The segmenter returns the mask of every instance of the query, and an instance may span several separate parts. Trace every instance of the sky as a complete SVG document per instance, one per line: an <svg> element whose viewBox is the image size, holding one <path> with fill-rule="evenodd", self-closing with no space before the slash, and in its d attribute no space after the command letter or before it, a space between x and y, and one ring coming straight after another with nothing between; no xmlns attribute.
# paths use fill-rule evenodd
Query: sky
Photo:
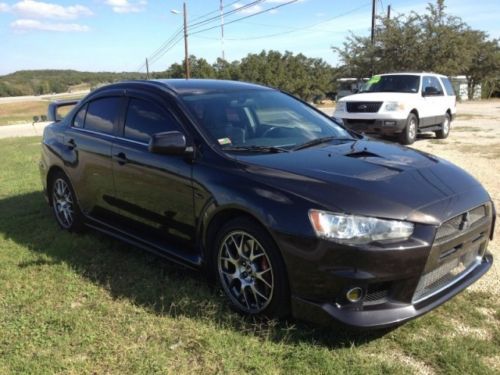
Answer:
<svg viewBox="0 0 500 375"><path fill-rule="evenodd" d="M181 29L183 20L181 0L0 0L0 75L27 69L72 69L88 71L145 71L144 63L146 56L151 59L150 70L155 71L164 70L174 62L182 62L184 50L181 33L167 47L173 46L159 55L154 53ZM369 35L371 20L371 0L300 0L287 4L291 0L224 0L224 13L233 12L224 17L224 44L221 40L219 9L220 0L186 0L188 24L194 24L203 20L202 16L215 19L206 24L193 25L189 31L189 53L204 58L212 63L224 53L227 60L232 61L263 50L289 51L323 59L333 65L337 65L338 57L332 50L332 46L340 46L351 31L358 35ZM460 17L472 28L485 31L493 38L500 38L500 0L445 0L448 13ZM393 14L424 11L429 0L376 0L377 14L382 15L387 12L387 5L391 5ZM271 8L275 9L261 14L257 14ZM252 16L242 20L235 20L248 16Z"/></svg>

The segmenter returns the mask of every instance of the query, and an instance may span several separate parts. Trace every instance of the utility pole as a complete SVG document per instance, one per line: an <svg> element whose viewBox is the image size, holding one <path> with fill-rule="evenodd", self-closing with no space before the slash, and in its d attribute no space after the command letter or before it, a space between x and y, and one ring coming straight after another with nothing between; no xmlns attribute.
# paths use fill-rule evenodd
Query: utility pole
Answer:
<svg viewBox="0 0 500 375"><path fill-rule="evenodd" d="M148 59L147 57L145 61L146 65L146 77L148 81L150 77L149 76L149 64Z"/></svg>
<svg viewBox="0 0 500 375"><path fill-rule="evenodd" d="M224 43L224 25L223 6L223 0L220 0L220 9L221 27L221 41L222 55L222 59L225 60Z"/></svg>
<svg viewBox="0 0 500 375"><path fill-rule="evenodd" d="M188 51L188 40L187 19L187 8L185 0L183 3L183 7L184 27L184 35L185 55L185 78L188 79L190 78L189 54Z"/></svg>
<svg viewBox="0 0 500 375"><path fill-rule="evenodd" d="M372 11L371 30L371 43L373 47L374 41L375 23L376 4L376 0L372 0Z"/></svg>
<svg viewBox="0 0 500 375"><path fill-rule="evenodd" d="M387 19L390 20L391 12L391 5L388 5L387 10Z"/></svg>
<svg viewBox="0 0 500 375"><path fill-rule="evenodd" d="M370 60L370 75L374 75L374 61L373 57L374 45L375 22L376 4L376 0L372 0L372 11L371 30L371 44L372 50Z"/></svg>

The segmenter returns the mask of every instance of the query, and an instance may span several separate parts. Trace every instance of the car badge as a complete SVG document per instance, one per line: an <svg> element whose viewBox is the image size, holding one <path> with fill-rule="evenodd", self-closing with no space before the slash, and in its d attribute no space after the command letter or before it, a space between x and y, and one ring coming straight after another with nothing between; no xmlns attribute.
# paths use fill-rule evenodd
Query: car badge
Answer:
<svg viewBox="0 0 500 375"><path fill-rule="evenodd" d="M460 224L459 229L462 230L467 230L470 226L470 216L469 212L468 212L464 214L462 218L462 222Z"/></svg>

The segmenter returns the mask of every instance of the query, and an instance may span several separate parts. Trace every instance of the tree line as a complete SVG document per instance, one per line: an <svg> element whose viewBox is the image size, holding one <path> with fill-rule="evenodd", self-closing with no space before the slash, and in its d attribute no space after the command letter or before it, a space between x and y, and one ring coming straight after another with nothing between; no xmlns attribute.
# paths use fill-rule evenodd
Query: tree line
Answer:
<svg viewBox="0 0 500 375"><path fill-rule="evenodd" d="M294 94L307 101L319 101L332 94L338 74L338 69L331 66L320 58L309 58L301 54L295 55L291 52L282 53L272 50L262 52L258 54L249 54L242 59L231 62L218 58L214 64L209 64L204 58L189 57L191 77L198 78L226 79L256 83L278 88ZM174 63L166 71L153 73L153 78L184 78L184 65L180 63Z"/></svg>

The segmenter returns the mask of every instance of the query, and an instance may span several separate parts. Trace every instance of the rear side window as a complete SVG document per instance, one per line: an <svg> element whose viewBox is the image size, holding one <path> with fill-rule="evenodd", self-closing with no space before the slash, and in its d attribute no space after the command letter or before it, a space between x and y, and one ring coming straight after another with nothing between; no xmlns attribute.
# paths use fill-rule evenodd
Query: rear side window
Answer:
<svg viewBox="0 0 500 375"><path fill-rule="evenodd" d="M179 127L172 115L171 115L162 108L154 103L148 101L132 98L129 103L127 113L124 131L124 137L131 140L148 143L152 134L175 130L179 130Z"/></svg>
<svg viewBox="0 0 500 375"><path fill-rule="evenodd" d="M432 93L432 95L439 96L443 95L443 91L441 85L436 77L432 76L425 76L423 79L423 84L422 89L424 93L427 92Z"/></svg>
<svg viewBox="0 0 500 375"><path fill-rule="evenodd" d="M442 77L441 79L443 83L446 93L449 96L455 96L455 92L452 84L449 78L445 77L444 78Z"/></svg>
<svg viewBox="0 0 500 375"><path fill-rule="evenodd" d="M98 99L89 103L86 116L85 117L84 127L85 129L99 132L107 134L112 134L115 121L119 113L120 98L116 97L110 97Z"/></svg>

